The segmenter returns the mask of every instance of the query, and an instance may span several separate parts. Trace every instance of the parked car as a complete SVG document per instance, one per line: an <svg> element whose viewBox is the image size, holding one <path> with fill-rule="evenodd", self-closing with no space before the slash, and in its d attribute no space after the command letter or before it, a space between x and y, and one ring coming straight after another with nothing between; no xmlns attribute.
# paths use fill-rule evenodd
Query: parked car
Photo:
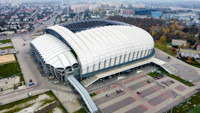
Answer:
<svg viewBox="0 0 200 113"><path fill-rule="evenodd" d="M160 82L163 84L165 84L165 82L163 81Z"/></svg>
<svg viewBox="0 0 200 113"><path fill-rule="evenodd" d="M34 84L32 81L30 84L29 82L29 86L33 86Z"/></svg>
<svg viewBox="0 0 200 113"><path fill-rule="evenodd" d="M120 93L120 90L116 90L117 93Z"/></svg>
<svg viewBox="0 0 200 113"><path fill-rule="evenodd" d="M170 81L172 83L176 83L174 81Z"/></svg>
<svg viewBox="0 0 200 113"><path fill-rule="evenodd" d="M150 84L151 83L149 80L146 82Z"/></svg>
<svg viewBox="0 0 200 113"><path fill-rule="evenodd" d="M54 81L54 85L55 84L61 83L58 81Z"/></svg>
<svg viewBox="0 0 200 113"><path fill-rule="evenodd" d="M16 86L15 85L14 90L19 88L17 87L19 86Z"/></svg>
<svg viewBox="0 0 200 113"><path fill-rule="evenodd" d="M137 94L141 94L141 92L137 91Z"/></svg>

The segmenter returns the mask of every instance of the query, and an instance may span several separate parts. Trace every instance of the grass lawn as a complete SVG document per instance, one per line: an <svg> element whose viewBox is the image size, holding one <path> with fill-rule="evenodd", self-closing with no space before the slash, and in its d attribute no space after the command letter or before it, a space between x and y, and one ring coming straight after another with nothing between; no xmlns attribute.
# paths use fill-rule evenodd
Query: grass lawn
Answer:
<svg viewBox="0 0 200 113"><path fill-rule="evenodd" d="M15 74L21 73L21 70L19 65L18 62L16 62L12 63L4 64L0 65L0 76L4 78L10 77L11 76Z"/></svg>
<svg viewBox="0 0 200 113"><path fill-rule="evenodd" d="M92 97L96 95L96 93L91 93L90 96Z"/></svg>
<svg viewBox="0 0 200 113"><path fill-rule="evenodd" d="M73 113L88 113L82 108L80 109Z"/></svg>
<svg viewBox="0 0 200 113"><path fill-rule="evenodd" d="M200 68L200 64L189 64L195 67Z"/></svg>
<svg viewBox="0 0 200 113"><path fill-rule="evenodd" d="M195 67L200 68L200 65L198 61L193 61L190 63L189 63L184 59L179 59L181 60L188 64L189 64Z"/></svg>
<svg viewBox="0 0 200 113"><path fill-rule="evenodd" d="M200 92L197 93L184 101L185 102L181 103L173 108L173 113L199 113L200 109ZM170 113L172 111L170 110L166 113Z"/></svg>
<svg viewBox="0 0 200 113"><path fill-rule="evenodd" d="M187 81L181 78L174 75L170 74L164 70L163 69L159 69L160 72L161 70L161 73L165 74L170 77L186 85L191 87L192 86L196 86L190 82Z"/></svg>
<svg viewBox="0 0 200 113"><path fill-rule="evenodd" d="M34 100L38 98L39 95L42 95L40 94L38 95L37 95L30 97L20 100L14 102L4 105L0 106L0 111L6 109L11 108L11 107L19 105L23 103L28 103L28 101ZM59 102L60 103L56 97L54 95L52 91L48 91L48 92L43 93L47 95L50 97L52 97L51 101L49 101L50 99L45 100L45 103L50 102L48 103L55 101ZM24 106L22 107L17 107L13 109L6 112L5 113L17 112L25 108L32 106L34 104L24 104ZM66 113L65 107L64 109L61 104L57 107L59 107L63 113Z"/></svg>
<svg viewBox="0 0 200 113"><path fill-rule="evenodd" d="M169 54L173 56L177 55L169 48L167 46L168 43L164 44L160 44L159 42L155 42L155 48L157 48L168 54Z"/></svg>
<svg viewBox="0 0 200 113"><path fill-rule="evenodd" d="M7 39L3 40L0 40L0 43L4 43L3 44L7 43L11 43L11 39Z"/></svg>
<svg viewBox="0 0 200 113"><path fill-rule="evenodd" d="M1 49L10 49L14 47L12 46L6 46L8 47L4 47L0 48Z"/></svg>
<svg viewBox="0 0 200 113"><path fill-rule="evenodd" d="M147 74L154 78L158 76L159 76L161 75L155 72Z"/></svg>
<svg viewBox="0 0 200 113"><path fill-rule="evenodd" d="M189 113L199 113L200 109L200 103L199 105L192 109Z"/></svg>
<svg viewBox="0 0 200 113"><path fill-rule="evenodd" d="M13 75L21 77L20 78L20 84L17 86L21 86L22 85L21 82L24 81L23 74L22 75L21 70L17 60L17 58L15 55L16 62L4 64L0 65L0 79L3 78L11 77Z"/></svg>

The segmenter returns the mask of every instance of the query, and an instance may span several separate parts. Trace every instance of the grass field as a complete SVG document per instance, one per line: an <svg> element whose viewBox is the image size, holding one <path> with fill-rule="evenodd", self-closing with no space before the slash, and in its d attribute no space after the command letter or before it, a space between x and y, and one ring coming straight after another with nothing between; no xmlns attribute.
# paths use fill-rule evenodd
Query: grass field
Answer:
<svg viewBox="0 0 200 113"><path fill-rule="evenodd" d="M161 44L158 42L153 43L155 44L155 48L157 48L161 50L166 53L171 55L173 56L177 55L168 47L166 46L170 44L166 43L167 44Z"/></svg>
<svg viewBox="0 0 200 113"><path fill-rule="evenodd" d="M198 68L200 68L200 65L198 61L192 61L192 63L188 63L186 60L182 59L179 60L181 60L188 64Z"/></svg>
<svg viewBox="0 0 200 113"><path fill-rule="evenodd" d="M173 109L173 113L199 113L200 109L200 92L197 93L184 101L185 102L181 103L175 107ZM167 113L171 113L170 109Z"/></svg>
<svg viewBox="0 0 200 113"><path fill-rule="evenodd" d="M3 44L7 43L11 43L11 39L8 39L4 40L0 40L0 43L4 43Z"/></svg>
<svg viewBox="0 0 200 113"><path fill-rule="evenodd" d="M22 75L21 70L17 60L17 58L14 54L14 57L16 61L16 62L9 63L5 63L0 65L0 79L3 78L5 78L13 76L13 75L18 76L20 77L20 84L17 86L21 86L23 84L21 82L24 81L23 74Z"/></svg>
<svg viewBox="0 0 200 113"><path fill-rule="evenodd" d="M190 82L187 81L181 78L171 74L162 69L157 69L160 71L161 71L162 74L166 74L167 76L172 78L186 85L191 87L192 86L196 86ZM158 72L155 72L147 74L154 78L161 75L161 74L156 73Z"/></svg>
<svg viewBox="0 0 200 113"><path fill-rule="evenodd" d="M186 85L191 87L192 86L196 86L190 82L187 81L181 78L174 75L170 74L164 70L163 69L159 69L160 72L161 70L161 73L165 74L170 77Z"/></svg>
<svg viewBox="0 0 200 113"><path fill-rule="evenodd" d="M11 63L0 65L0 76L4 78L6 78L18 73L22 73L21 72L18 62L13 62L15 63Z"/></svg>
<svg viewBox="0 0 200 113"><path fill-rule="evenodd" d="M8 55L4 55L0 56L0 65L3 64L11 63L12 62L16 61L15 56L12 54L6 54Z"/></svg>
<svg viewBox="0 0 200 113"><path fill-rule="evenodd" d="M14 47L12 46L9 46L5 47L1 47L0 49L10 49Z"/></svg>
<svg viewBox="0 0 200 113"><path fill-rule="evenodd" d="M30 103L28 102L33 101L38 102L35 100L38 100L38 97L43 94L38 94L40 95L37 95L30 97L20 100L14 102L1 106L0 107L0 113L2 110L9 109L8 111L4 112L5 113L10 113L17 112L24 109L29 107L33 105L35 103ZM50 103L54 101L56 101L60 103L59 101L55 96L52 91L48 91L48 92L43 93L47 95L52 98L48 99L50 98L42 100L43 101L40 101L44 103L40 106L47 104L45 103ZM61 104L58 106L63 113L64 113L68 112L63 107Z"/></svg>
<svg viewBox="0 0 200 113"><path fill-rule="evenodd" d="M192 109L189 113L199 113L200 109L200 103L199 105Z"/></svg>
<svg viewBox="0 0 200 113"><path fill-rule="evenodd" d="M147 74L154 78L158 76L159 76L161 75L155 72Z"/></svg>

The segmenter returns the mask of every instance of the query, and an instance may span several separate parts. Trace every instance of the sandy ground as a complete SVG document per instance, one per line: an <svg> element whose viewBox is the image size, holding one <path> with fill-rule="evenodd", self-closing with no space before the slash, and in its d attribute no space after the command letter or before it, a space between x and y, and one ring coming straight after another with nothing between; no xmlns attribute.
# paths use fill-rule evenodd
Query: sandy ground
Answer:
<svg viewBox="0 0 200 113"><path fill-rule="evenodd" d="M7 54L9 55L4 55L0 56L0 64L2 64L15 61L15 58L13 54Z"/></svg>
<svg viewBox="0 0 200 113"><path fill-rule="evenodd" d="M4 90L7 89L15 87L14 86L14 84L19 84L20 82L20 77L18 76L16 76L12 78L10 77L11 78L6 78L0 79L0 88L3 88ZM7 81L7 85L6 83Z"/></svg>

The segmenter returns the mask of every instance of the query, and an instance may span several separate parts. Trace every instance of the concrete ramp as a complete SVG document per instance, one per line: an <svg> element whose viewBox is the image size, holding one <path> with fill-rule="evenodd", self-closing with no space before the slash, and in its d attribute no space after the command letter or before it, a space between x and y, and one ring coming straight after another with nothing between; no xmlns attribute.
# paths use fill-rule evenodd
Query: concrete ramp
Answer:
<svg viewBox="0 0 200 113"><path fill-rule="evenodd" d="M87 87L92 84L96 81L100 79L111 75L117 73L133 68L143 65L150 63L154 63L154 64L158 65L164 69L169 73L172 74L176 74L178 71L173 67L169 64L168 63L153 57L139 61L126 65L115 68L113 68L109 70L96 74L93 75L81 81L82 85L85 87Z"/></svg>
<svg viewBox="0 0 200 113"><path fill-rule="evenodd" d="M169 73L171 74L175 74L179 71L177 70L169 64L168 63L163 61L156 58L153 58L152 61L152 63L156 64L160 66L164 69Z"/></svg>
<svg viewBox="0 0 200 113"><path fill-rule="evenodd" d="M83 99L88 108L91 113L94 113L98 111L98 109L94 102L87 91L76 79L73 75L69 75L68 78L69 81L73 86L79 93Z"/></svg>

